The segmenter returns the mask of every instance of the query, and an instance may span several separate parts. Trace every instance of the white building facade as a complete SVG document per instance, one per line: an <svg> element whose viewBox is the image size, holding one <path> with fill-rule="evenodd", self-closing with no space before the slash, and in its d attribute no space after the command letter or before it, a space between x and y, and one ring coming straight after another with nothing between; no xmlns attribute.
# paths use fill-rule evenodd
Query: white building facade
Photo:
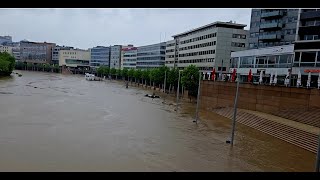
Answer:
<svg viewBox="0 0 320 180"><path fill-rule="evenodd" d="M226 72L229 68L231 53L237 51L246 50L248 47L248 39L249 32L243 28L247 26L243 24L238 24L230 22L216 22L182 33L173 36L174 40L168 41L166 44L166 66L171 67L178 67L179 69L183 69L188 66L192 64L198 67L202 71L212 71L213 67L218 72Z"/></svg>
<svg viewBox="0 0 320 180"><path fill-rule="evenodd" d="M261 71L263 71L265 81L269 81L271 74L277 74L279 83L283 83L285 77L288 73L292 71L294 52L294 45L286 45L282 46L276 46L264 48L245 50L246 51L231 52L231 63L229 73L232 73L235 68L240 75L242 81L247 81L247 77L251 69L254 78L254 82L256 82L259 76Z"/></svg>

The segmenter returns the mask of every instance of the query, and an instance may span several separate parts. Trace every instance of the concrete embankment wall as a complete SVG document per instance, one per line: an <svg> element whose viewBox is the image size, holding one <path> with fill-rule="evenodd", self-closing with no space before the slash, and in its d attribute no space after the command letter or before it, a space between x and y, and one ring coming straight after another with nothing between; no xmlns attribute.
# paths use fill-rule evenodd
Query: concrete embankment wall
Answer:
<svg viewBox="0 0 320 180"><path fill-rule="evenodd" d="M244 84L240 84L239 89L238 108L262 112L271 114L313 126L320 127L320 90L316 89L308 89L292 87L271 86ZM200 99L201 101L200 108L206 110L212 110L217 108L232 107L234 106L234 100L236 92L236 83L224 82L202 81L201 84L201 95Z"/></svg>

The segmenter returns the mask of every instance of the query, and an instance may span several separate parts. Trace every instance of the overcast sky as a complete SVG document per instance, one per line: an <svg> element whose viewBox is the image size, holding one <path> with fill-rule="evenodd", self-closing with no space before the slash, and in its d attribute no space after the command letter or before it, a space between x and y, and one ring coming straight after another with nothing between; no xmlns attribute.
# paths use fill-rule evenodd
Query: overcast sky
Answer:
<svg viewBox="0 0 320 180"><path fill-rule="evenodd" d="M235 21L239 23L247 24L246 30L249 28L251 9L0 9L0 35L9 35L13 37L13 41L19 41L25 39L30 41L51 42L61 45L70 46L87 49L98 45L107 46L117 44L125 45L130 44L137 46L159 43L161 33L161 41L171 40L173 35L217 21Z"/></svg>

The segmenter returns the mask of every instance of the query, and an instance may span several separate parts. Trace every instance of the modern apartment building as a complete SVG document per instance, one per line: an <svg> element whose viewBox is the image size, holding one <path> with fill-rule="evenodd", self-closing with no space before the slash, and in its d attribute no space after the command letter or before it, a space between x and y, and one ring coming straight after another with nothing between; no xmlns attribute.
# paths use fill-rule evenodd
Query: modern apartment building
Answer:
<svg viewBox="0 0 320 180"><path fill-rule="evenodd" d="M122 46L120 45L115 45L110 47L110 68L120 69L121 65L121 52Z"/></svg>
<svg viewBox="0 0 320 180"><path fill-rule="evenodd" d="M151 45L141 46L137 48L137 53L136 68L139 69L147 69L160 67L164 65L165 65L165 58L166 42L162 42L162 43L153 44Z"/></svg>
<svg viewBox="0 0 320 180"><path fill-rule="evenodd" d="M11 43L12 41L12 37L10 36L0 36L0 45L7 45L7 43Z"/></svg>
<svg viewBox="0 0 320 180"><path fill-rule="evenodd" d="M90 55L90 50L74 49L71 49L67 50L60 50L59 55L59 66L65 66L70 68L71 70L77 68L81 68L86 67L84 68L89 68L90 64L89 64L91 56Z"/></svg>
<svg viewBox="0 0 320 180"><path fill-rule="evenodd" d="M110 66L110 47L98 46L96 47L95 47L90 50L91 54L90 67L96 68L100 66Z"/></svg>
<svg viewBox="0 0 320 180"><path fill-rule="evenodd" d="M173 36L174 40L168 41L166 44L166 59L165 57L166 66L171 67L178 67L180 70L192 64L198 67L202 71L210 71L214 68L219 72L225 72L229 69L231 53L232 52L244 50L248 48L248 36L249 32L243 28L247 25L230 22L219 22L219 21L199 27L183 33L178 34Z"/></svg>
<svg viewBox="0 0 320 180"><path fill-rule="evenodd" d="M136 68L137 52L137 48L132 46L130 47L122 48L121 59L121 69L125 68L130 69L134 69Z"/></svg>
<svg viewBox="0 0 320 180"><path fill-rule="evenodd" d="M54 43L40 42L20 41L20 60L24 62L35 63L51 63L52 57L52 51L55 46L55 44Z"/></svg>
<svg viewBox="0 0 320 180"><path fill-rule="evenodd" d="M302 85L306 86L305 85L308 77L309 72L311 72L311 86L316 87L317 85L317 80L319 75L320 69L320 9L299 9L298 28L296 39L294 46L295 57L294 60L292 72L294 74L298 74L299 70L302 75ZM293 78L296 79L296 75L294 75Z"/></svg>
<svg viewBox="0 0 320 180"><path fill-rule="evenodd" d="M53 48L52 55L52 59L51 64L59 64L59 54L60 50L68 50L73 49L73 47L65 46L61 46L57 45Z"/></svg>
<svg viewBox="0 0 320 180"><path fill-rule="evenodd" d="M257 48L262 48L266 47L286 45L291 44L295 41L296 29L297 29L298 9L252 9L250 29L249 46L250 49Z"/></svg>

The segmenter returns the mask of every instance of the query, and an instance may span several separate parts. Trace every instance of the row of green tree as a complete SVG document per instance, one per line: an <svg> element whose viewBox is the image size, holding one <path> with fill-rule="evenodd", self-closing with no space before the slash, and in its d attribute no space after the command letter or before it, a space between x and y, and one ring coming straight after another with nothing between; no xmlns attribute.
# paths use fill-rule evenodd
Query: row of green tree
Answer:
<svg viewBox="0 0 320 180"><path fill-rule="evenodd" d="M36 64L30 63L20 62L16 62L15 67L15 69L22 70L26 70L39 71L50 72L54 72L59 73L60 71L59 65L41 64L40 63Z"/></svg>
<svg viewBox="0 0 320 180"><path fill-rule="evenodd" d="M124 68L123 70L119 69L111 68L104 66L102 66L97 69L97 75L100 77L106 76L107 78L110 74L111 78L127 80L128 81L146 85L158 87L164 85L164 81L166 81L166 86L165 84L166 90L170 91L174 89L176 90L178 85L179 70L176 68L171 69L165 66L157 68L148 69L144 70L136 69L130 69ZM193 65L191 65L180 72L180 87L182 86L186 88L191 96L196 96L197 92L199 76L199 71L197 67Z"/></svg>
<svg viewBox="0 0 320 180"><path fill-rule="evenodd" d="M9 76L12 72L15 66L15 58L11 55L5 52L3 53L0 52L0 76Z"/></svg>

